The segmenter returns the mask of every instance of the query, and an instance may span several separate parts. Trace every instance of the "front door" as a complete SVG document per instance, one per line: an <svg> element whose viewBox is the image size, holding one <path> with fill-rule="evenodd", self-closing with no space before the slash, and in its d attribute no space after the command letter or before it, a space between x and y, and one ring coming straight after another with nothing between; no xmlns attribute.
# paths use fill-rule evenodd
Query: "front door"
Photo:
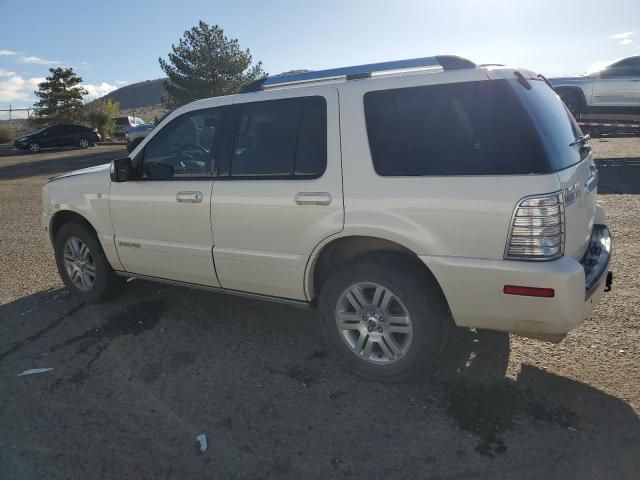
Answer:
<svg viewBox="0 0 640 480"><path fill-rule="evenodd" d="M324 239L342 229L344 220L341 167L338 92L333 88L314 89L314 96L288 98L296 94L295 89L274 91L257 101L250 95L240 95L234 100L235 132L232 145L213 187L212 210L215 243L214 255L218 276L224 288L295 299L305 299L304 284L305 267L314 248Z"/></svg>
<svg viewBox="0 0 640 480"><path fill-rule="evenodd" d="M212 160L217 139L215 133L222 116L221 108L210 108L189 112L173 118L151 138L138 156L133 161L137 176L137 180L118 183L112 181L109 193L110 210L115 233L115 243L121 263L128 272L149 276L211 286L219 286L212 258L213 238L210 212L212 187Z"/></svg>

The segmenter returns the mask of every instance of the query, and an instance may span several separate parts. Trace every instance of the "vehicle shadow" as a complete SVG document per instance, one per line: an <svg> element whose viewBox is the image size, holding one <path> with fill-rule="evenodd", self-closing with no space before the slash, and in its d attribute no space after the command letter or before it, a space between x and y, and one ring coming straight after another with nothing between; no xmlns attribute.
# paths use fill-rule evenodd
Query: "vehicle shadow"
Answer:
<svg viewBox="0 0 640 480"><path fill-rule="evenodd" d="M640 157L633 157L631 158L605 158L595 161L599 171L598 194L640 194Z"/></svg>
<svg viewBox="0 0 640 480"><path fill-rule="evenodd" d="M74 170L107 163L114 159L126 156L126 150L106 151L101 151L95 152L90 149L82 150L83 154L65 157L58 157L46 158L47 153L53 153L54 149L36 154L39 159L15 163L3 166L0 162L0 180L11 180L39 176L51 176ZM58 151L67 151L67 149L59 149ZM30 153L29 158L34 158Z"/></svg>
<svg viewBox="0 0 640 480"><path fill-rule="evenodd" d="M344 478L543 478L637 478L640 422L632 408L622 400L593 387L525 364L515 379L505 377L510 342L507 334L458 329L435 376L403 384L381 384L346 373L325 348L314 312L229 296L133 281L120 299L104 305L79 305L62 290L40 293L0 306L0 376L7 379L0 391L0 405L7 406L0 430L18 449L4 451L12 457L4 463L64 478L80 464L112 477L174 477L176 472L189 472L189 478ZM212 453L196 455L181 446L203 431L209 435ZM52 374L20 379L13 373L29 366L55 367ZM116 462L105 464L103 449L105 445ZM73 453L80 437L85 447L77 455ZM47 429L35 428L45 420Z"/></svg>

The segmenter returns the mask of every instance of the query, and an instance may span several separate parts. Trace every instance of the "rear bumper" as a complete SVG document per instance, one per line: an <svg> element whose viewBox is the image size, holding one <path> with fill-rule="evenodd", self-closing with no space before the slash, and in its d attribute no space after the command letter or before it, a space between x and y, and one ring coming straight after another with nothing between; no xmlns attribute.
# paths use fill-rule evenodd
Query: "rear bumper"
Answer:
<svg viewBox="0 0 640 480"><path fill-rule="evenodd" d="M608 229L601 225L595 225L590 246L581 263L570 257L564 257L548 262L537 262L502 260L492 260L458 257L420 257L432 271L442 288L456 324L460 326L507 331L520 335L557 341L584 321L601 298L607 284L608 269L611 252L611 240ZM527 286L554 290L554 297L548 298L503 294L505 285Z"/></svg>

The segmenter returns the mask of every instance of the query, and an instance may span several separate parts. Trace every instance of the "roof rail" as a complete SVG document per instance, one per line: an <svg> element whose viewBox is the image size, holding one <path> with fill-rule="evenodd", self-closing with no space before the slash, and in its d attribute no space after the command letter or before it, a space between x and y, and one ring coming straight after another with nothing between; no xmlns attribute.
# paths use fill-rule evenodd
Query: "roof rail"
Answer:
<svg viewBox="0 0 640 480"><path fill-rule="evenodd" d="M331 69L265 77L248 84L242 89L241 93L254 92L276 87L322 81L343 79L350 80L371 77L372 73L377 72L432 67L440 67L445 70L454 70L476 68L475 64L469 60L461 57L450 55L437 56L409 59Z"/></svg>

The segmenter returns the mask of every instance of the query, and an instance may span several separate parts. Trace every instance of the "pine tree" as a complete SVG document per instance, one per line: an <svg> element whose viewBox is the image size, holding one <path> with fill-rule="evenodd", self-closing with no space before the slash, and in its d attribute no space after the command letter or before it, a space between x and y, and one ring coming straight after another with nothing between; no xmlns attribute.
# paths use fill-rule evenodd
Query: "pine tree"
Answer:
<svg viewBox="0 0 640 480"><path fill-rule="evenodd" d="M43 126L58 123L80 123L84 118L82 97L88 93L81 85L83 79L75 74L72 68L57 68L49 69L50 74L43 83L38 84L38 89L35 93L40 100L34 104L39 109L34 112L34 123Z"/></svg>
<svg viewBox="0 0 640 480"><path fill-rule="evenodd" d="M169 78L165 83L166 102L171 109L197 99L236 93L245 85L267 75L262 69L261 62L252 65L253 60L249 50L241 50L237 39L230 39L225 36L223 31L218 25L210 26L201 20L198 25L185 32L178 45L172 45L172 53L168 53L168 60L159 58L160 66Z"/></svg>

